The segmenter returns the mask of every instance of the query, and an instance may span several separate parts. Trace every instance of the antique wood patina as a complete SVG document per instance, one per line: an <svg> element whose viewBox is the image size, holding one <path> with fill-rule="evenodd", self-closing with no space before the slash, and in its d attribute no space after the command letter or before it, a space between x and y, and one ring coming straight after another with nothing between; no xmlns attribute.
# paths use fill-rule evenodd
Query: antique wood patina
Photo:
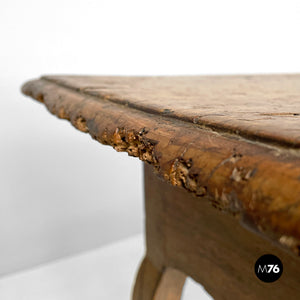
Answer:
<svg viewBox="0 0 300 300"><path fill-rule="evenodd" d="M300 75L262 75L258 76L130 77L66 76L47 76L26 83L22 89L24 93L45 104L49 111L60 118L69 120L77 129L88 133L102 144L111 145L118 151L125 151L147 163L145 167L146 223L147 253L138 273L133 299L180 299L181 291L186 276L190 276L202 284L215 299L269 299L300 299L300 272L299 268L300 240L300 121ZM264 253L272 253L281 258L285 271L279 280L271 284L262 283L253 272L255 260Z"/></svg>

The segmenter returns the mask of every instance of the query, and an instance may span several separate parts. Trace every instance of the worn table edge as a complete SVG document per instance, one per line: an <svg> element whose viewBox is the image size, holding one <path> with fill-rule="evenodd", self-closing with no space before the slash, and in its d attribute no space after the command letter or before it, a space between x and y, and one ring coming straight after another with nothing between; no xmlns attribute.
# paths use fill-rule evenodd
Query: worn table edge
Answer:
<svg viewBox="0 0 300 300"><path fill-rule="evenodd" d="M184 188L189 192L200 198L206 196L216 208L235 216L241 221L242 225L250 228L260 234L298 255L300 247L300 202L297 198L300 194L299 180L300 170L299 150L271 144L244 139L241 142L245 148L245 152L250 152L256 149L261 156L257 159L248 154L242 156L256 164L255 169L261 170L257 172L245 167L247 172L242 173L243 165L234 165L240 162L239 152L233 153L231 157L224 156L221 166L226 165L226 173L230 168L230 193L224 193L219 177L203 184L200 179L196 183L192 181L195 174L191 174L189 162L182 154L178 156L178 152L172 150L167 157L160 157L162 149L157 150L160 140L149 137L149 127L145 126L135 127L135 117L141 118L142 121L148 120L152 112L139 111L138 107L125 107L116 101L98 97L93 105L104 104L102 119L92 119L88 108L95 99L91 96L54 82L47 77L30 81L24 84L22 88L23 93L45 104L50 112L60 118L69 120L78 130L89 133L92 137L101 143L112 146L118 151L123 151L132 156L138 156L142 161L152 164L159 176L173 185ZM268 176L273 173L272 183L281 184L282 174L276 174L278 165L281 169L277 172L288 171L288 177L284 187L274 186L278 195L272 192L271 187L265 189L260 185L258 199L248 199L253 187L245 187L256 175L259 183L270 180ZM184 122L184 120L175 120L169 121L170 117L166 116L158 116L153 113L154 124L161 119L163 123L162 133L171 125L167 122ZM180 123L179 131L186 126L197 129L199 133L204 136L211 134L212 130L197 125ZM222 139L235 141L238 137L225 134L214 128L213 133L217 135L216 140L220 139L219 148L223 147ZM116 110L129 111L132 116L119 120L114 120L115 115L121 114ZM285 194L290 189L294 189L294 199L289 199ZM132 150L133 144L142 149L143 153L136 149ZM199 175L203 173L203 165L198 167ZM130 127L118 126L118 122L123 125L128 123ZM218 189L211 189L210 184ZM155 137L160 136L153 132ZM164 150L170 145L166 144ZM86 105L81 104L86 100ZM267 170L269 166L273 170Z"/></svg>

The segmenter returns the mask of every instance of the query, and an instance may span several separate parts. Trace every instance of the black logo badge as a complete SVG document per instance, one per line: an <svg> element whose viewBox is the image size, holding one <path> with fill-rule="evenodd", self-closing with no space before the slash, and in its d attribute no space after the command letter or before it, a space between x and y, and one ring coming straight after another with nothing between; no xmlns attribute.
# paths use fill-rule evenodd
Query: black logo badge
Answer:
<svg viewBox="0 0 300 300"><path fill-rule="evenodd" d="M266 282L273 282L277 280L281 277L283 271L283 267L282 263L280 259L274 255L270 254L267 254L262 256L256 261L255 266L255 273L256 275L261 281Z"/></svg>

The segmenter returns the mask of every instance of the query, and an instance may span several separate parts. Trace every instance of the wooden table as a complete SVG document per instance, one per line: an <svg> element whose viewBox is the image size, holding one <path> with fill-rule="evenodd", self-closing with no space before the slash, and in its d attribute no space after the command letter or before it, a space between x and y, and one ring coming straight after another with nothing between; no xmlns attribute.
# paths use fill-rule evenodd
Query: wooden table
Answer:
<svg viewBox="0 0 300 300"><path fill-rule="evenodd" d="M88 133L102 144L109 145L118 151L125 151L145 162L145 195L147 252L138 273L132 299L143 300L180 299L181 291L186 276L190 276L202 284L215 299L300 299L300 121L300 75L261 75L255 76L130 77L66 76L47 76L25 83L22 92L45 104L49 111L60 118L69 120L77 129ZM283 272L281 277L273 283L265 283L257 278L254 271L254 263L263 254L274 254L283 262Z"/></svg>

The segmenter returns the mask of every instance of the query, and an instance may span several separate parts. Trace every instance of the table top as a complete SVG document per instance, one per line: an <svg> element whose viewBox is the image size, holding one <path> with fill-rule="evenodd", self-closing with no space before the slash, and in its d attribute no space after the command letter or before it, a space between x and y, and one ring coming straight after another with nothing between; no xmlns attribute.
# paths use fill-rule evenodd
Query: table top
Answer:
<svg viewBox="0 0 300 300"><path fill-rule="evenodd" d="M209 199L215 207L240 219L243 224L299 254L300 236L300 118L300 75L252 75L250 76L204 76L158 77L62 76L47 76L26 83L22 89L24 93L44 103L51 112L61 118L69 120L76 128L84 132L89 132L92 137L102 143L113 146L117 151L123 151L153 165L159 175L172 184L183 188L201 199Z"/></svg>

